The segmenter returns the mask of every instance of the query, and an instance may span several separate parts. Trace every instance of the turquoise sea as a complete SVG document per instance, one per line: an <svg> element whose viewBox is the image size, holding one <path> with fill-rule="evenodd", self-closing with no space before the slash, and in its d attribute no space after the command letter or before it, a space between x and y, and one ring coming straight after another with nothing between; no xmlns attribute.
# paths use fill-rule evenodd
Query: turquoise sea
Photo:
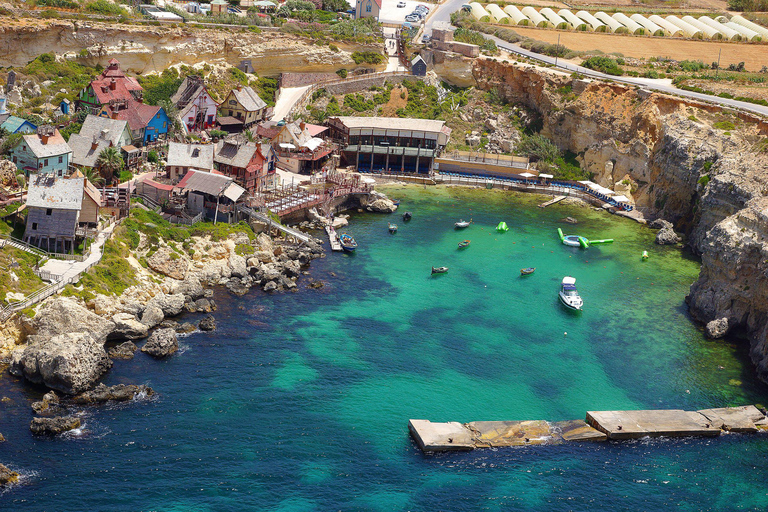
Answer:
<svg viewBox="0 0 768 512"><path fill-rule="evenodd" d="M139 352L133 361L116 361L105 383L148 383L159 393L155 398L123 405L80 409L86 424L80 433L55 439L35 439L27 428L33 414L29 405L45 391L20 385L3 369L0 391L0 431L8 440L0 445L0 461L23 474L24 483L0 494L0 510L27 511L109 510L216 511L515 511L766 510L768 506L768 436L728 434L715 439L669 439L484 450L423 456L407 434L410 417L438 421L579 419L592 409L680 408L693 409L766 402L768 388L755 380L743 341L708 341L688 316L684 298L700 264L679 249L653 245L654 232L633 222L581 207L558 205L540 210L541 197L490 191L413 187L389 189L403 200L399 214L388 216L353 212L348 230L360 243L356 255L330 253L312 264L311 275L328 283L321 290L306 289L306 279L298 292L268 295L256 290L241 299L217 290L219 331L183 338L181 354L158 362ZM557 302L558 285L565 274L574 276L586 305L581 315L568 312ZM559 226L567 234L616 239L614 244L582 250L560 245L556 231ZM452 224L461 218L474 221L465 231L455 231ZM449 266L447 275L430 276L432 266ZM537 266L534 275L521 278L519 268ZM500 235L493 228L502 220L512 229ZM395 236L386 231L390 219L401 227ZM402 223L400 212L413 211L413 221ZM470 238L471 246L458 251L457 242ZM576 226L561 221L567 214L579 220ZM649 250L650 260L641 262L642 250Z"/></svg>

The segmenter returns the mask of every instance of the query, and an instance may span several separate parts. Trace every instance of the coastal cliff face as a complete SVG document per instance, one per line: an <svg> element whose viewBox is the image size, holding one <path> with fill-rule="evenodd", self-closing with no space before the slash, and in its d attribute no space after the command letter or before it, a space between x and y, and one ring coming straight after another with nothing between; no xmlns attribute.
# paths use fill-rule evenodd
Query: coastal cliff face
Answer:
<svg viewBox="0 0 768 512"><path fill-rule="evenodd" d="M543 125L542 132L563 149L577 154L582 167L593 173L595 182L614 189L621 187L647 217L661 217L671 220L677 229L686 233L688 246L702 257L701 273L688 298L691 314L703 324L718 320L716 336L735 330L746 333L750 340L752 357L761 379L768 382L768 200L768 155L757 150L757 143L768 135L768 123L745 115L737 116L717 108L619 85L587 81L526 66L510 65L487 59L477 59L472 72L479 87L486 90L495 89L508 101L523 104L539 113Z"/></svg>
<svg viewBox="0 0 768 512"><path fill-rule="evenodd" d="M170 66L178 64L192 65L202 63L238 65L243 59L251 59L256 73L263 75L275 75L281 72L334 72L341 68L352 69L358 67L351 58L352 49L347 50L344 44L337 44L339 51L334 53L328 46L319 46L306 39L276 31L264 32L258 34L242 29L220 30L181 28L57 20L38 21L26 19L19 21L5 19L0 31L0 66L24 66L40 54L53 52L57 55L92 66L98 64L105 65L110 58L117 58L125 69L133 73L145 74L162 71ZM368 66L384 69L384 65Z"/></svg>

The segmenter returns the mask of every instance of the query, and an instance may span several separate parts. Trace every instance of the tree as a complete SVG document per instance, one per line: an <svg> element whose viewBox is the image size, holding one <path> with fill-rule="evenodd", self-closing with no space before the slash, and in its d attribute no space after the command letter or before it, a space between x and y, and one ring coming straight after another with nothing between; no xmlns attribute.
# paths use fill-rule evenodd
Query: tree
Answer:
<svg viewBox="0 0 768 512"><path fill-rule="evenodd" d="M86 167L81 170L82 174L94 185L98 187L98 186L103 185L105 181L103 177L99 173L97 170L91 167Z"/></svg>
<svg viewBox="0 0 768 512"><path fill-rule="evenodd" d="M109 147L102 150L97 159L96 164L99 173L104 179L106 183L111 185L115 180L116 175L118 175L124 164L123 160L116 147Z"/></svg>
<svg viewBox="0 0 768 512"><path fill-rule="evenodd" d="M173 102L169 100L162 100L157 103L165 112L169 119L170 123L168 131L168 136L171 137L177 132L181 131L181 124L179 118L179 110Z"/></svg>

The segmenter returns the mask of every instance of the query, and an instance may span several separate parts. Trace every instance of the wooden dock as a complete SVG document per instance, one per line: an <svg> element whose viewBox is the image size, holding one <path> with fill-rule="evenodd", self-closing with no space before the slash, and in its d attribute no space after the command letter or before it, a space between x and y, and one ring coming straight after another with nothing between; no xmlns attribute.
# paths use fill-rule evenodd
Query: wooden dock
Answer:
<svg viewBox="0 0 768 512"><path fill-rule="evenodd" d="M549 206L557 203L565 199L568 196L555 196L554 198L538 205L541 208L545 208Z"/></svg>
<svg viewBox="0 0 768 512"><path fill-rule="evenodd" d="M425 420L409 420L409 431L423 452L466 451L482 448L556 444L577 441L598 441L636 439L646 437L719 436L723 431L753 433L764 430L768 432L768 418L753 405L745 406L694 411L674 410L602 411L590 411L586 413L586 420L551 422L541 420L527 421L479 421L462 424L457 422L435 423Z"/></svg>
<svg viewBox="0 0 768 512"><path fill-rule="evenodd" d="M335 230L332 226L326 226L325 229L329 237L330 244L332 251L342 251L343 249L338 235Z"/></svg>

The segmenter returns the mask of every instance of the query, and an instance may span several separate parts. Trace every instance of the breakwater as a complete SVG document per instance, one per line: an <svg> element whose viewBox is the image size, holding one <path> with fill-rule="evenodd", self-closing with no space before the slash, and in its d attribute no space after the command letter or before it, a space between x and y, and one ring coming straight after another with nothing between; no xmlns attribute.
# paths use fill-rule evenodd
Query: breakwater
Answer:
<svg viewBox="0 0 768 512"><path fill-rule="evenodd" d="M505 447L550 444L559 444L565 442L639 439L646 437L689 437L693 436L714 437L724 432L738 432L753 433L768 429L768 417L753 405L738 407L718 408L695 411L673 410L601 411L588 411L584 421L579 420L548 422L543 420L525 421L479 421L462 424L458 422L434 423L427 420L410 420L408 425L410 434L423 452L465 451L481 448Z"/></svg>

